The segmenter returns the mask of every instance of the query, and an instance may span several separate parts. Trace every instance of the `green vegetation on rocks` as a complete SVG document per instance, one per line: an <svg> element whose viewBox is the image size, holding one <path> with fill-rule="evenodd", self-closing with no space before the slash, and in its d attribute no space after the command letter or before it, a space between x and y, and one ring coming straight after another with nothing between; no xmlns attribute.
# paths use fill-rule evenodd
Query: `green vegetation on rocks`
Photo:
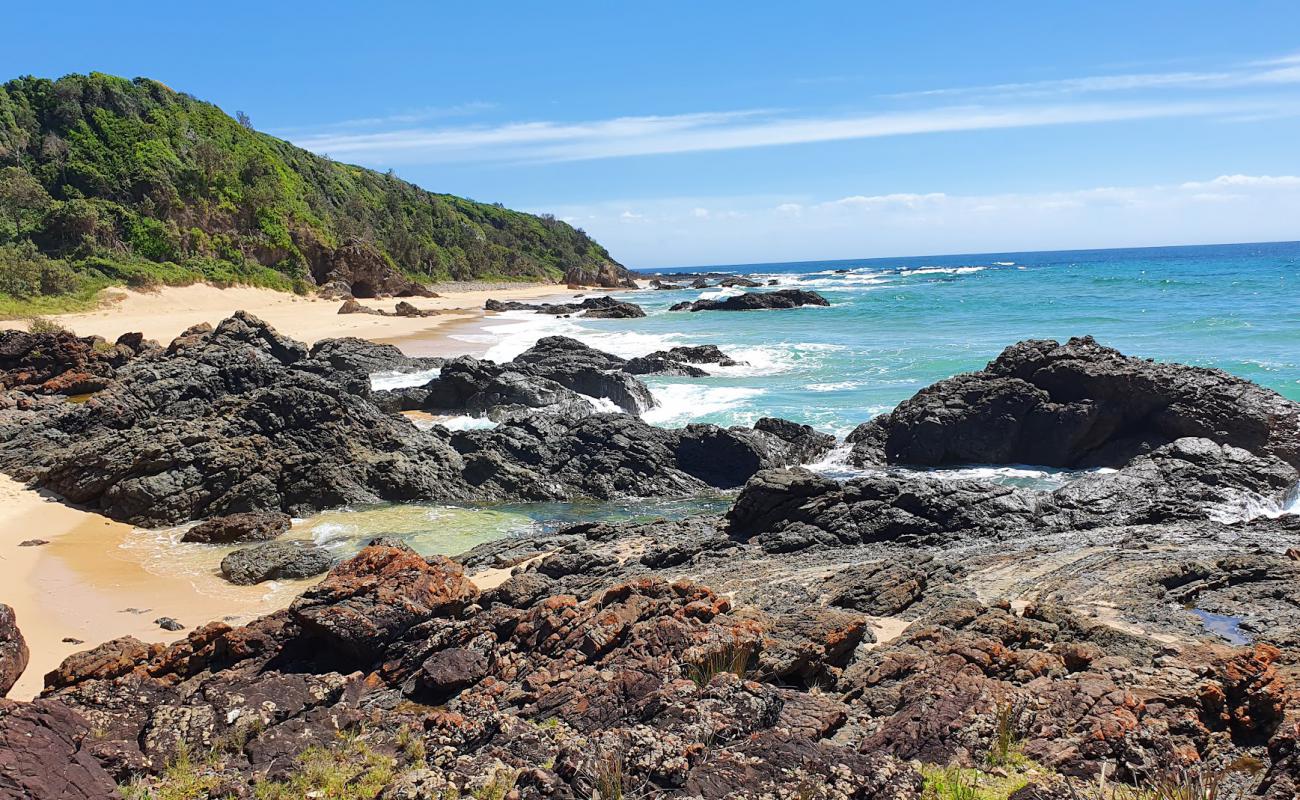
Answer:
<svg viewBox="0 0 1300 800"><path fill-rule="evenodd" d="M0 85L0 314L55 312L86 305L100 288L113 284L146 287L207 281L219 285L240 284L303 291L329 283L346 284L357 295L410 293L404 288L438 281L483 279L562 280L565 275L627 274L597 242L562 221L427 191L388 174L336 162L252 129L214 106L145 78L130 80L94 72L53 80L25 76Z"/></svg>

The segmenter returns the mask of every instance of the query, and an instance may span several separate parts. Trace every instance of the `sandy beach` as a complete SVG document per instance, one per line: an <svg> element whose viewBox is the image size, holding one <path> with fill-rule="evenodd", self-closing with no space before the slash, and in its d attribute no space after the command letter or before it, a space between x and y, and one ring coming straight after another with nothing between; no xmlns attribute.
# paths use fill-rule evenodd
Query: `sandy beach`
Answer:
<svg viewBox="0 0 1300 800"><path fill-rule="evenodd" d="M93 311L48 317L80 335L100 335L112 341L125 332L141 332L147 337L165 344L188 327L203 322L215 324L240 309L260 317L285 335L309 343L328 337L355 336L376 340L417 340L432 331L453 322L472 320L483 315L483 304L488 298L523 300L571 296L574 292L556 284L513 284L436 287L443 296L435 298L404 298L419 309L446 312L432 317L390 317L367 314L337 314L342 302L250 287L220 288L199 284L147 292L116 288L105 291L105 305ZM392 311L398 298L359 300L367 307ZM0 320L0 329L26 329L27 319Z"/></svg>

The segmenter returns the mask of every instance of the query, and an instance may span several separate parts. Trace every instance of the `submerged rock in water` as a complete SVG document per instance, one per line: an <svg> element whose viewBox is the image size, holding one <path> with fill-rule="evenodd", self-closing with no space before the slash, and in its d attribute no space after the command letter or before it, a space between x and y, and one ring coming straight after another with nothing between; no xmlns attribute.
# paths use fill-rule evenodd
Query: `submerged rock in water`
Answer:
<svg viewBox="0 0 1300 800"><path fill-rule="evenodd" d="M281 512L267 511L238 513L210 519L191 528L183 534L181 541L188 542L219 544L227 544L270 540L288 531L292 525L290 516Z"/></svg>
<svg viewBox="0 0 1300 800"><path fill-rule="evenodd" d="M1125 356L1084 336L1061 344L1051 340L1029 340L1009 347L982 371L958 375L928 387L893 410L862 425L852 435L854 462L863 465L882 462L934 466L967 463L1021 463L1064 467L1124 465L1132 457L1182 437L1201 437L1280 459L1300 469L1300 405L1273 392L1219 370L1160 363Z"/></svg>
<svg viewBox="0 0 1300 800"><path fill-rule="evenodd" d="M239 585L250 585L270 580L307 578L326 572L334 562L334 557L327 549L307 542L291 541L276 541L234 551L223 558L220 567L223 576L232 583Z"/></svg>
<svg viewBox="0 0 1300 800"><path fill-rule="evenodd" d="M673 311L686 310L694 312L710 310L737 311L772 309L788 309L811 305L818 306L829 306L830 302L816 292L799 289L784 289L771 292L755 292L732 296L714 300L700 300L676 304L669 308Z"/></svg>

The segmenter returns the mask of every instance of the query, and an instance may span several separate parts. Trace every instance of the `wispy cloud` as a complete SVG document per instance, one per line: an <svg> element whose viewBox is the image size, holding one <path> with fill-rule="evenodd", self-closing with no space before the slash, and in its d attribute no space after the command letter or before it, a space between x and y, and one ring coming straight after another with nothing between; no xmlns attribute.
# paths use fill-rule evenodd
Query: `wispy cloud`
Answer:
<svg viewBox="0 0 1300 800"><path fill-rule="evenodd" d="M1262 240L1294 238L1294 221L1300 213L1300 176L1230 174L1172 184L1098 187L1033 193L963 194L934 191L867 193L828 198L801 196L697 197L621 200L557 209L595 235L619 257L635 267L879 256L952 252L972 252ZM625 225L629 214L640 224Z"/></svg>
<svg viewBox="0 0 1300 800"><path fill-rule="evenodd" d="M797 116L762 110L628 117L572 123L531 122L502 125L360 133L326 133L294 139L300 146L336 157L392 163L466 161L555 162L729 150L921 134L1231 114L1258 113L1274 106L1228 98L1193 102L1096 103L1000 106L982 105L950 106L924 110L833 116Z"/></svg>
<svg viewBox="0 0 1300 800"><path fill-rule="evenodd" d="M486 101L473 101L449 106L432 106L408 110L386 115L354 118L329 122L310 127L298 127L282 129L278 133L289 136L299 134L308 136L319 135L324 131L340 131L409 125L435 120L474 116L496 108L498 104Z"/></svg>
<svg viewBox="0 0 1300 800"><path fill-rule="evenodd" d="M941 88L890 94L891 98L927 98L960 96L1009 99L1092 93L1149 91L1154 90L1216 90L1300 83L1300 53L1223 70L1151 72L1087 76L1049 80Z"/></svg>

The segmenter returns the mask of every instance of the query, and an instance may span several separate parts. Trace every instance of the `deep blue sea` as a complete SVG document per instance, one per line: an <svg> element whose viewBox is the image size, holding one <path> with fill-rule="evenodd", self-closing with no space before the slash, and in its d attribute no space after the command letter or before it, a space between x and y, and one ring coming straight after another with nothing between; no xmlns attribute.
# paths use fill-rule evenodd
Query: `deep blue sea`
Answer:
<svg viewBox="0 0 1300 800"><path fill-rule="evenodd" d="M779 281L779 288L800 287L823 293L832 306L756 312L668 312L671 303L718 295L719 290L639 291L618 295L644 306L649 318L625 320L543 319L526 312L512 312L491 323L489 357L500 360L512 357L543 335L561 332L622 356L633 356L680 344L714 343L748 365L718 370L707 378L649 378L659 404L646 418L659 425L675 426L698 421L737 425L768 415L791 418L840 435L939 379L983 366L1005 347L1024 338L1065 338L1087 334L1127 354L1225 369L1300 401L1300 242L1289 243L933 256L678 268L674 271L715 271Z"/></svg>

